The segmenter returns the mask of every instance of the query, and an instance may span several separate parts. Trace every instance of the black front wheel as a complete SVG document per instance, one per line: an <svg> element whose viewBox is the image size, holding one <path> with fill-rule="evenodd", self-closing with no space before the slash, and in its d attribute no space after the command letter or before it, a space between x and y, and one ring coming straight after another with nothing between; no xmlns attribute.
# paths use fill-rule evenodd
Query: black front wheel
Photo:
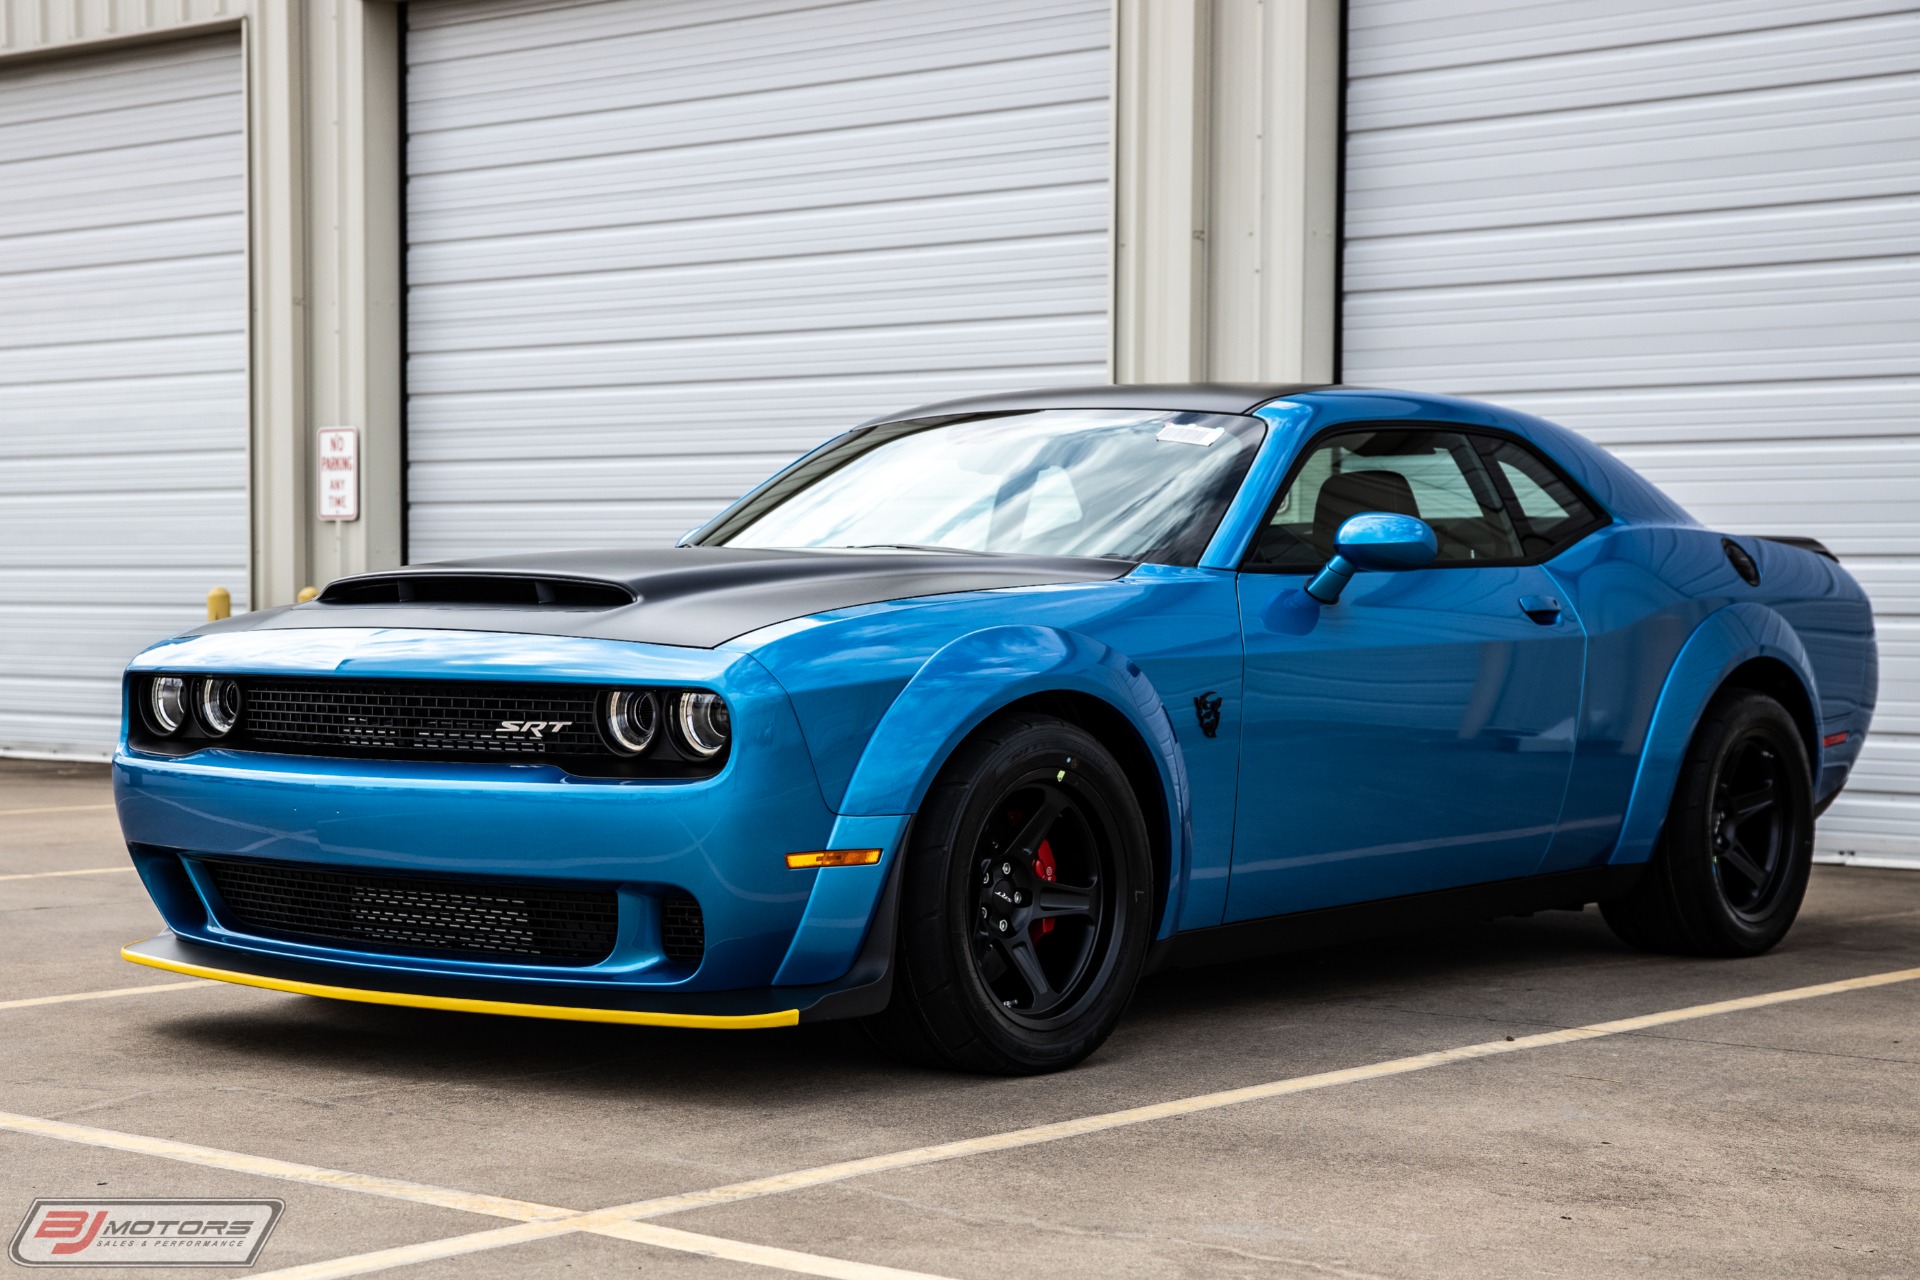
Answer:
<svg viewBox="0 0 1920 1280"><path fill-rule="evenodd" d="M988 1073L1029 1074L1061 1069L1083 1060L1109 1036L1137 981L1150 933L1152 875L1146 828L1126 774L1108 751L1083 729L1052 717L1010 713L985 726L955 753L917 815L906 855L894 995L889 1008L869 1025L884 1045L914 1060Z"/></svg>
<svg viewBox="0 0 1920 1280"><path fill-rule="evenodd" d="M1806 747L1792 718L1778 702L1761 693L1739 690L1718 697L1701 719L1684 760L1666 823L1647 872L1627 896L1601 906L1607 922L1624 941L1649 950L1708 955L1738 956L1760 954L1780 942L1795 919L1810 875L1813 833L1812 783Z"/></svg>

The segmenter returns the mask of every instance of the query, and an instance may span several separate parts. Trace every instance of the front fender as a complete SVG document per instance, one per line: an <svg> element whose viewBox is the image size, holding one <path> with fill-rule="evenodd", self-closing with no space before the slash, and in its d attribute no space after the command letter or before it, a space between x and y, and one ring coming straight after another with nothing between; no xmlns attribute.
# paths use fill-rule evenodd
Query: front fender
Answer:
<svg viewBox="0 0 1920 1280"><path fill-rule="evenodd" d="M1706 706L1728 677L1738 666L1757 658L1774 658L1789 667L1801 682L1813 707L1820 707L1816 682L1804 646L1789 624L1774 611L1756 603L1734 603L1708 616L1687 639L1668 674L1654 711L1620 835L1608 862L1621 866L1649 860L1672 800L1683 757ZM1812 764L1816 778L1820 769L1816 747Z"/></svg>
<svg viewBox="0 0 1920 1280"><path fill-rule="evenodd" d="M926 662L895 699L876 728L858 762L841 807L842 814L869 816L912 813L918 809L940 768L967 735L997 712L1032 695L1070 691L1098 698L1125 717L1147 747L1157 769L1168 809L1169 889L1161 920L1164 934L1176 918L1190 853L1191 801L1184 765L1168 715L1152 683L1127 656L1100 642L1068 630L1035 626L998 626L972 632L949 643Z"/></svg>
<svg viewBox="0 0 1920 1280"><path fill-rule="evenodd" d="M921 805L941 767L968 735L998 711L1035 694L1071 692L1098 698L1127 719L1152 755L1167 802L1171 864L1159 935L1171 935L1179 915L1191 851L1191 801L1187 776L1170 721L1156 689L1135 664L1109 646L1072 631L1038 626L999 626L968 633L938 650L921 666L885 711L857 762L841 805L831 847L881 847L884 855L877 866L828 870L817 877L808 908L775 982L782 986L835 981L850 970L882 907L886 886L903 853L909 818Z"/></svg>

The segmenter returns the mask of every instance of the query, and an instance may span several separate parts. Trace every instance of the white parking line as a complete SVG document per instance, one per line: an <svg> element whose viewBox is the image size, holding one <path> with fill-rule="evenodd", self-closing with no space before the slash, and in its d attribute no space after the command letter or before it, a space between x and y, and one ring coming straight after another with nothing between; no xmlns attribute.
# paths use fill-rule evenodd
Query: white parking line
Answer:
<svg viewBox="0 0 1920 1280"><path fill-rule="evenodd" d="M1631 1033L1687 1021L1918 980L1920 968L1909 968L1444 1050L874 1156L583 1213L265 1159L157 1139L0 1113L0 1128L262 1175L453 1207L490 1202L498 1207L470 1210L520 1220L521 1224L348 1257L267 1274L278 1280L333 1280L583 1231L808 1274L864 1280L915 1274L658 1228L641 1220L809 1188L862 1176L1040 1144L1262 1100L1416 1072L1445 1065ZM461 1205L428 1196L460 1198Z"/></svg>
<svg viewBox="0 0 1920 1280"><path fill-rule="evenodd" d="M38 814L107 810L117 807L112 803L98 803L96 804L70 805L0 810L0 817L32 815Z"/></svg>
<svg viewBox="0 0 1920 1280"><path fill-rule="evenodd" d="M0 1129L247 1174L328 1187L496 1217L520 1220L556 1222L577 1217L579 1211L479 1193L461 1191L408 1181L342 1171L48 1119L0 1112Z"/></svg>
<svg viewBox="0 0 1920 1280"><path fill-rule="evenodd" d="M344 1280L378 1271L475 1253L565 1234L580 1230L659 1248L836 1280L946 1280L936 1275L779 1248L674 1229L651 1223L626 1221L578 1228L548 1223L529 1223L450 1239L397 1247L368 1254L253 1274L253 1280Z"/></svg>
<svg viewBox="0 0 1920 1280"><path fill-rule="evenodd" d="M149 984L133 987L92 991L0 1001L0 1010L5 1010L133 996L180 990L195 987L213 988L217 985L203 980L192 980L184 982Z"/></svg>
<svg viewBox="0 0 1920 1280"><path fill-rule="evenodd" d="M523 1224L384 1249L337 1259L295 1266L251 1276L249 1280L343 1280L384 1270L472 1254L573 1233L575 1228L548 1222Z"/></svg>
<svg viewBox="0 0 1920 1280"><path fill-rule="evenodd" d="M1918 967L1496 1041L1484 1042L1387 1061L1211 1093L1022 1129L858 1159L599 1211L599 1215L622 1213L629 1219L648 1218L804 1189L872 1174L1023 1147L1309 1091L1384 1078L1477 1059L1625 1034L1681 1022L1920 979Z"/></svg>
<svg viewBox="0 0 1920 1280"><path fill-rule="evenodd" d="M735 1241L635 1222L624 1222L608 1212L593 1213L409 1181L362 1174L18 1114L0 1113L0 1129L248 1174L519 1221L520 1225L267 1273L281 1280L321 1280L325 1277L349 1276L556 1236L586 1231L675 1251L749 1263L836 1280L943 1280L931 1275Z"/></svg>
<svg viewBox="0 0 1920 1280"><path fill-rule="evenodd" d="M1853 925L1920 916L1920 908L1914 908L1894 912L1872 915L1853 917L1848 918L1848 924Z"/></svg>
<svg viewBox="0 0 1920 1280"><path fill-rule="evenodd" d="M940 1276L854 1261L827 1258L786 1249L694 1233L650 1223L629 1222L596 1228L595 1233L662 1248L835 1280L941 1280Z"/></svg>
<svg viewBox="0 0 1920 1280"><path fill-rule="evenodd" d="M0 881L12 881L32 879L130 873L136 869L131 866L107 867L27 873L0 874Z"/></svg>

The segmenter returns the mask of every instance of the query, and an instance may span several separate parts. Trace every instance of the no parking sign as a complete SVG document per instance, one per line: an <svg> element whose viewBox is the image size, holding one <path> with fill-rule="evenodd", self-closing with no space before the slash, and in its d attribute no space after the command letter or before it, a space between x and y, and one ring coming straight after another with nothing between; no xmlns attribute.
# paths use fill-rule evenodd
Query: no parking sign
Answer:
<svg viewBox="0 0 1920 1280"><path fill-rule="evenodd" d="M350 521L358 519L357 427L335 427L319 429L316 472L318 479L318 518L325 521Z"/></svg>

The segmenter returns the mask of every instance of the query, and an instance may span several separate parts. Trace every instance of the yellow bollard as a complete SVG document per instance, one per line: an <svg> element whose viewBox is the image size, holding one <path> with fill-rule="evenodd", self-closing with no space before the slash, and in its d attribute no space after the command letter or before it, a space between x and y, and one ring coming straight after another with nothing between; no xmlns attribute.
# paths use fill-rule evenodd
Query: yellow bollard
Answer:
<svg viewBox="0 0 1920 1280"><path fill-rule="evenodd" d="M308 586L301 589L297 596L297 603L304 604L316 598L319 594L318 589L312 586Z"/></svg>
<svg viewBox="0 0 1920 1280"><path fill-rule="evenodd" d="M231 594L226 588L216 587L209 592L207 598L207 617L209 621L228 619L231 615Z"/></svg>

